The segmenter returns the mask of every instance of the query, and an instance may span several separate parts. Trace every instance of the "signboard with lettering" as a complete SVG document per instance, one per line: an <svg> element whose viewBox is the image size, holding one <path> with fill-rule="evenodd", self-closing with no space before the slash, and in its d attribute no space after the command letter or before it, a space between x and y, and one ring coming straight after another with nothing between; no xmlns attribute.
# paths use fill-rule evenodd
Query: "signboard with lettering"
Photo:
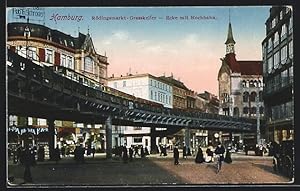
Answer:
<svg viewBox="0 0 300 191"><path fill-rule="evenodd" d="M35 7L20 7L16 8L13 8L13 18L18 19L27 19L37 21L44 21L45 19L45 8Z"/></svg>
<svg viewBox="0 0 300 191"><path fill-rule="evenodd" d="M48 128L19 128L15 126L12 126L8 128L9 133L10 132L14 132L20 135L21 135L25 133L31 133L35 135L37 135L43 132L48 132Z"/></svg>

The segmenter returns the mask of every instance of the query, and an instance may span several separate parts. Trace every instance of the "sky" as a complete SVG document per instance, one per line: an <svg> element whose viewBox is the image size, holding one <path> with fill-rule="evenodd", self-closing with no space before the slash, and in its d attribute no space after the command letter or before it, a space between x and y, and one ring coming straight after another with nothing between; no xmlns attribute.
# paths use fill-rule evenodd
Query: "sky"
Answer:
<svg viewBox="0 0 300 191"><path fill-rule="evenodd" d="M128 73L136 74L149 73L156 76L160 76L164 75L169 76L172 74L175 79L179 79L190 89L199 93L206 91L210 92L218 96L218 85L217 76L221 63L220 58L225 56L225 43L228 29L229 17L232 25L233 35L236 42L235 46L236 58L239 60L262 60L261 43L265 37L265 22L269 15L270 6L255 6L209 7L205 7L109 7L101 8L91 7L73 8L45 7L45 18L41 21L40 17L32 17L30 21L35 23L44 24L50 28L59 30L67 34L77 37L79 31L84 34L90 33L97 52L108 57L108 76L114 75L115 76L125 75ZM7 22L26 22L26 19L16 19L12 13L12 8L7 9ZM94 19L98 16L103 18L112 17L123 17L123 20L106 20ZM61 16L70 16L76 20L61 19ZM192 19L193 16L199 19Z"/></svg>

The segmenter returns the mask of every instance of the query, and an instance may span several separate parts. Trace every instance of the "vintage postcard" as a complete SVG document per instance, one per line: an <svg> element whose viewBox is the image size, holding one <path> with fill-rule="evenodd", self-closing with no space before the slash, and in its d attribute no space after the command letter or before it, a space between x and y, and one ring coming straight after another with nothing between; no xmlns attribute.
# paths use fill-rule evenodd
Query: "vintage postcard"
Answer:
<svg viewBox="0 0 300 191"><path fill-rule="evenodd" d="M237 185L291 185L295 182L294 157L294 138L293 5L262 6L205 6L81 7L7 7L6 40L7 104L7 187L13 188L28 187L98 186L117 187L161 186L214 185L224 186Z"/></svg>

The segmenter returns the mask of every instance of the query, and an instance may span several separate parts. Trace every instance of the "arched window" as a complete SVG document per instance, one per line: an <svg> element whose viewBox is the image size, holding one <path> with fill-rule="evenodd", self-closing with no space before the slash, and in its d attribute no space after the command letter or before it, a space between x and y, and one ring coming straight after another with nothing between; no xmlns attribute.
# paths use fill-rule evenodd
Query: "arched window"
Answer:
<svg viewBox="0 0 300 191"><path fill-rule="evenodd" d="M256 114L256 107L252 107L251 110L251 114Z"/></svg>
<svg viewBox="0 0 300 191"><path fill-rule="evenodd" d="M249 85L249 87L256 87L254 85L254 81L252 80L250 80Z"/></svg>
<svg viewBox="0 0 300 191"><path fill-rule="evenodd" d="M255 101L257 94L256 92L251 92L250 99L251 102L255 102Z"/></svg>
<svg viewBox="0 0 300 191"><path fill-rule="evenodd" d="M259 91L259 102L262 102L263 100L263 92L261 91Z"/></svg>
<svg viewBox="0 0 300 191"><path fill-rule="evenodd" d="M258 80L258 87L262 87L262 84L260 80Z"/></svg>
<svg viewBox="0 0 300 191"><path fill-rule="evenodd" d="M237 107L235 107L233 113L234 116L239 117L239 108Z"/></svg>
<svg viewBox="0 0 300 191"><path fill-rule="evenodd" d="M264 107L261 106L259 109L260 114L263 114L264 112Z"/></svg>
<svg viewBox="0 0 300 191"><path fill-rule="evenodd" d="M242 87L246 87L247 85L247 83L244 79L242 82Z"/></svg>
<svg viewBox="0 0 300 191"><path fill-rule="evenodd" d="M93 61L91 57L87 56L86 58L85 56L84 65L84 71L86 71L92 73L93 73Z"/></svg>
<svg viewBox="0 0 300 191"><path fill-rule="evenodd" d="M248 101L249 97L249 93L248 92L244 92L243 95L243 102L248 102L249 100Z"/></svg>
<svg viewBox="0 0 300 191"><path fill-rule="evenodd" d="M243 109L243 113L246 114L248 114L249 109L247 108L249 107L244 107Z"/></svg>
<svg viewBox="0 0 300 191"><path fill-rule="evenodd" d="M254 87L258 87L258 84L256 80L253 82Z"/></svg>

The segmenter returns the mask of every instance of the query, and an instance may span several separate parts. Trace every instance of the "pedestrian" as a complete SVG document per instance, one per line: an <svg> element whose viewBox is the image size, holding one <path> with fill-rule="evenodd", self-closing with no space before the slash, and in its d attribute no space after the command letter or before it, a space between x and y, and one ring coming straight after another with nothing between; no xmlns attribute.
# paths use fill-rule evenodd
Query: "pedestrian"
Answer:
<svg viewBox="0 0 300 191"><path fill-rule="evenodd" d="M205 162L210 163L213 161L213 153L210 148L207 148L206 151L206 155Z"/></svg>
<svg viewBox="0 0 300 191"><path fill-rule="evenodd" d="M23 164L25 168L24 173L24 182L31 182L31 183L33 182L31 172L30 167L35 165L36 164L34 159L33 153L30 150L28 146L26 146L25 150L23 152Z"/></svg>
<svg viewBox="0 0 300 191"><path fill-rule="evenodd" d="M62 146L61 149L61 153L64 158L66 154L66 150L65 146Z"/></svg>
<svg viewBox="0 0 300 191"><path fill-rule="evenodd" d="M163 154L163 147L161 143L159 146L160 152L160 156L164 155Z"/></svg>
<svg viewBox="0 0 300 191"><path fill-rule="evenodd" d="M95 151L95 147L93 145L91 149L92 149L92 155L94 159Z"/></svg>
<svg viewBox="0 0 300 191"><path fill-rule="evenodd" d="M140 151L141 155L141 158L144 158L145 156L145 154L143 146L141 146L141 153Z"/></svg>
<svg viewBox="0 0 300 191"><path fill-rule="evenodd" d="M201 163L205 161L203 156L203 152L200 146L199 145L198 150L195 160L196 163Z"/></svg>
<svg viewBox="0 0 300 191"><path fill-rule="evenodd" d="M186 159L187 157L187 149L184 143L183 148L183 158Z"/></svg>
<svg viewBox="0 0 300 191"><path fill-rule="evenodd" d="M60 159L61 159L60 154L60 150L58 144L54 150L54 159L56 162L57 164Z"/></svg>
<svg viewBox="0 0 300 191"><path fill-rule="evenodd" d="M129 158L131 162L133 159L133 147L132 145L129 149Z"/></svg>
<svg viewBox="0 0 300 191"><path fill-rule="evenodd" d="M127 148L126 147L126 143L123 147L122 154L122 158L124 163L127 163L128 157Z"/></svg>
<svg viewBox="0 0 300 191"><path fill-rule="evenodd" d="M244 147L245 155L248 155L248 151L249 149L247 144L246 143Z"/></svg>
<svg viewBox="0 0 300 191"><path fill-rule="evenodd" d="M167 146L165 144L163 147L163 155L166 156L167 156Z"/></svg>
<svg viewBox="0 0 300 191"><path fill-rule="evenodd" d="M136 157L136 155L140 156L140 154L138 152L138 148L135 144L134 149L134 157Z"/></svg>
<svg viewBox="0 0 300 191"><path fill-rule="evenodd" d="M37 153L38 155L38 161L44 161L45 157L45 151L43 146L39 146L38 149Z"/></svg>
<svg viewBox="0 0 300 191"><path fill-rule="evenodd" d="M178 165L179 163L179 154L178 147L176 144L173 151L174 165Z"/></svg>
<svg viewBox="0 0 300 191"><path fill-rule="evenodd" d="M218 161L220 165L219 171L220 170L222 165L222 161L224 161L224 159L225 147L220 143L222 142L218 142L218 144L215 150L215 154L218 155L219 155L220 159L219 160L221 161Z"/></svg>
<svg viewBox="0 0 300 191"><path fill-rule="evenodd" d="M147 147L145 147L145 155L150 155Z"/></svg>
<svg viewBox="0 0 300 191"><path fill-rule="evenodd" d="M81 163L84 163L86 161L84 159L85 149L82 144L81 144L79 148L79 158Z"/></svg>
<svg viewBox="0 0 300 191"><path fill-rule="evenodd" d="M227 149L225 156L224 162L228 163L228 164L232 163L231 154L231 153L229 149Z"/></svg>

